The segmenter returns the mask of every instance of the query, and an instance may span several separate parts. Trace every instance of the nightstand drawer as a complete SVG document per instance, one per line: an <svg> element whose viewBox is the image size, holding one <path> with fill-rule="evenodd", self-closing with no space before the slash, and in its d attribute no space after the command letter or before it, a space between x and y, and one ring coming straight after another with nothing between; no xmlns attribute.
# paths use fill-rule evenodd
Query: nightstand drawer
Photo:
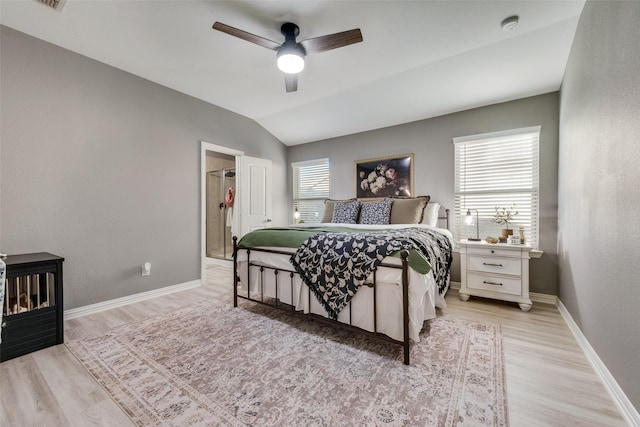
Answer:
<svg viewBox="0 0 640 427"><path fill-rule="evenodd" d="M501 247L497 245L484 245L481 247L476 246L471 248L471 246L467 248L467 253L471 255L501 256L504 257L521 257L521 252L520 248L509 248Z"/></svg>
<svg viewBox="0 0 640 427"><path fill-rule="evenodd" d="M483 272L505 274L516 276L521 276L521 262L520 258L490 257L486 257L470 255L467 259L467 270L470 270Z"/></svg>
<svg viewBox="0 0 640 427"><path fill-rule="evenodd" d="M510 294L519 295L522 293L522 287L521 280L517 279L486 275L467 274L467 281L468 288L475 289L479 289L502 293L506 293Z"/></svg>

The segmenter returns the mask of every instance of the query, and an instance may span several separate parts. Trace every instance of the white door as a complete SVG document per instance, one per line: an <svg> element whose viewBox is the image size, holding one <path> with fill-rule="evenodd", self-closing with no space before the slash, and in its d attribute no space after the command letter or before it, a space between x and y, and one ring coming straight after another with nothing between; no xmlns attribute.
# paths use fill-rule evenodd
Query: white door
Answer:
<svg viewBox="0 0 640 427"><path fill-rule="evenodd" d="M236 197L240 197L240 205L238 211L238 218L239 222L238 227L240 237L249 232L258 229L269 227L272 223L272 161L246 156L239 156L238 159L240 173L238 177L238 193Z"/></svg>

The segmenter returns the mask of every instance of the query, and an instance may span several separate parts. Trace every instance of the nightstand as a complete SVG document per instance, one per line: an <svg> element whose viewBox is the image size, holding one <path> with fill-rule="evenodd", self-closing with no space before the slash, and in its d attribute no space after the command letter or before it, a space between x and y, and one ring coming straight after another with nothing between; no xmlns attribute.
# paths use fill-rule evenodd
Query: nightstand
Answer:
<svg viewBox="0 0 640 427"><path fill-rule="evenodd" d="M513 302L517 302L523 311L529 311L533 305L529 295L529 263L531 247L523 245L491 244L483 242L471 242L463 240L458 243L460 247L461 279L460 298L464 301L468 300L471 295Z"/></svg>

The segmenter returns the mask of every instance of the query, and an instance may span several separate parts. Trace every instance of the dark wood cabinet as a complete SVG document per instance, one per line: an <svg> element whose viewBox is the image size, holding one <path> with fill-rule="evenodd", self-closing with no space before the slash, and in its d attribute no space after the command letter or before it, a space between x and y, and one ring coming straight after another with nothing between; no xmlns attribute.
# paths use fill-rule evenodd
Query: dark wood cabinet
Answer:
<svg viewBox="0 0 640 427"><path fill-rule="evenodd" d="M0 362L24 355L50 346L64 343L63 304L63 258L47 252L17 255L9 255L4 260L6 264L5 299L2 309L3 311L0 350Z"/></svg>

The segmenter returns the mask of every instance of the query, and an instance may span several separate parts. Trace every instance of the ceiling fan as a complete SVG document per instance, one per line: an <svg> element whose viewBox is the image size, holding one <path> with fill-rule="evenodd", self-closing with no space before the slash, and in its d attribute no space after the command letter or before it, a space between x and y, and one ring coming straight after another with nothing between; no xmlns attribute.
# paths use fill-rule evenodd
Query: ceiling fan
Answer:
<svg viewBox="0 0 640 427"><path fill-rule="evenodd" d="M297 90L298 73L304 69L304 58L306 54L323 52L363 41L360 29L355 29L304 40L296 43L296 38L299 34L299 27L293 23L284 23L281 27L281 33L286 37L282 44L273 41L244 31L216 21L213 25L213 29L223 32L277 52L277 60L278 68L285 73L285 82L286 92L293 92Z"/></svg>

